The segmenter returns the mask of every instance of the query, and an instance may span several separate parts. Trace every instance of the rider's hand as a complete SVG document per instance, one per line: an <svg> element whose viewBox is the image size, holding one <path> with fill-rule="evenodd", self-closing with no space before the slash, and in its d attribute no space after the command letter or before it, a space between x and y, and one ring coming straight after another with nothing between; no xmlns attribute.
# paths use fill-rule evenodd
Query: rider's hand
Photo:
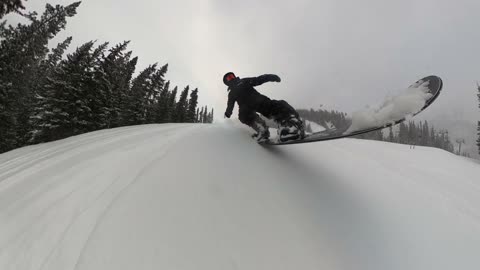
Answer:
<svg viewBox="0 0 480 270"><path fill-rule="evenodd" d="M277 82L281 82L281 78L279 76L275 75L273 75L273 81Z"/></svg>
<svg viewBox="0 0 480 270"><path fill-rule="evenodd" d="M232 113L225 112L224 117L226 118L230 118L231 114Z"/></svg>

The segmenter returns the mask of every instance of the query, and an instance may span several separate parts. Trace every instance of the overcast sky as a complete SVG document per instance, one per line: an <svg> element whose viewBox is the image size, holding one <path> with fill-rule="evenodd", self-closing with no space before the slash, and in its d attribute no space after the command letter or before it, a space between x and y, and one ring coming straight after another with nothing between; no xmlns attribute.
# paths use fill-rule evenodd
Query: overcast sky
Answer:
<svg viewBox="0 0 480 270"><path fill-rule="evenodd" d="M273 83L258 87L260 91L274 99L285 99L295 107L317 108L322 104L329 108L350 111L380 102L387 93L404 88L417 79L432 74L442 77L445 85L444 92L436 103L425 113L424 117L450 113L473 120L480 119L475 87L480 78L480 1L476 0L362 0L268 0L264 1L256 0L85 0L60 37L74 36L74 47L88 40L108 41L118 43L124 40L132 40L130 48L140 59L138 70L154 62L170 64L168 77L174 84L183 87L187 84L200 89L200 103L214 106L218 117L225 111L227 93L222 81L223 74L233 70L240 78L269 73L276 73L284 80L279 84ZM29 10L42 10L46 2L66 4L74 1L29 0L26 5Z"/></svg>

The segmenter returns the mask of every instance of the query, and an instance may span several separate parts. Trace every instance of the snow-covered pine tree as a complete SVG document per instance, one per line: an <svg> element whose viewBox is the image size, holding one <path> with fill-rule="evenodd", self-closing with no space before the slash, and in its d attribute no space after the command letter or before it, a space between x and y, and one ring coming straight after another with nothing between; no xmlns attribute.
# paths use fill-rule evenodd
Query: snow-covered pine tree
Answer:
<svg viewBox="0 0 480 270"><path fill-rule="evenodd" d="M447 130L446 137L446 142L445 146L446 144L445 150L450 152L453 153L454 153L454 146L450 139L450 137L448 132Z"/></svg>
<svg viewBox="0 0 480 270"><path fill-rule="evenodd" d="M442 146L443 132L441 131L437 132L436 132L435 136L435 140L434 147L438 148L442 148Z"/></svg>
<svg viewBox="0 0 480 270"><path fill-rule="evenodd" d="M418 124L414 122L416 132L415 130L415 133L416 145L423 145L422 142L423 138L422 137L423 125L421 121Z"/></svg>
<svg viewBox="0 0 480 270"><path fill-rule="evenodd" d="M395 142L394 134L392 125L391 127L389 127L388 141L391 142Z"/></svg>
<svg viewBox="0 0 480 270"><path fill-rule="evenodd" d="M59 67L59 64L66 50L72 41L72 37L70 37L58 44L56 48L52 49L50 54L40 63L40 67L36 75L37 85L38 85L36 89L34 89L34 96L32 104L33 104L31 113L29 115L29 123L27 127L28 131L26 132L29 142L33 142L32 139L41 130L36 130L41 124L36 121L42 120L38 118L40 113L42 112L45 105L46 100L47 96L46 89L45 85L49 83L48 78L51 78L55 73Z"/></svg>
<svg viewBox="0 0 480 270"><path fill-rule="evenodd" d="M157 71L157 64L153 64L155 65L151 65L142 71L132 82L132 86L129 94L128 101L126 116L127 125L134 125L145 124L147 120L147 112L149 104L149 99L154 91L154 86L152 77Z"/></svg>
<svg viewBox="0 0 480 270"><path fill-rule="evenodd" d="M209 116L209 123L213 123L214 119L214 109L212 108L210 113Z"/></svg>
<svg viewBox="0 0 480 270"><path fill-rule="evenodd" d="M424 146L428 146L430 145L429 138L429 128L428 123L425 119L423 126L422 127L422 144L420 144Z"/></svg>
<svg viewBox="0 0 480 270"><path fill-rule="evenodd" d="M2 0L0 3L0 19L7 14L11 12L19 12L25 8L22 2L22 0Z"/></svg>
<svg viewBox="0 0 480 270"><path fill-rule="evenodd" d="M208 108L206 105L204 108L203 123L208 123Z"/></svg>
<svg viewBox="0 0 480 270"><path fill-rule="evenodd" d="M54 69L57 67L63 56L66 50L70 45L73 39L72 37L69 37L60 43L54 48L51 51L45 59L40 62L39 70L36 74L38 78L35 80L38 80L40 85L42 85L45 83L41 81L44 80L52 74Z"/></svg>
<svg viewBox="0 0 480 270"><path fill-rule="evenodd" d="M358 135L354 136L354 138L363 139L372 140L383 141L383 134L381 130L378 130L374 131Z"/></svg>
<svg viewBox="0 0 480 270"><path fill-rule="evenodd" d="M382 130L377 130L375 136L376 134L376 136L375 140L382 141L384 141L384 138Z"/></svg>
<svg viewBox="0 0 480 270"><path fill-rule="evenodd" d="M189 92L189 86L186 86L182 92L178 101L175 108L175 118L174 122L178 123L182 123L186 122L187 118L188 101L187 100Z"/></svg>
<svg viewBox="0 0 480 270"><path fill-rule="evenodd" d="M158 123L164 123L168 122L169 103L170 89L170 81L167 81L160 92L157 102L156 117L155 121Z"/></svg>
<svg viewBox="0 0 480 270"><path fill-rule="evenodd" d="M42 78L36 74L41 71L40 65L45 59L49 51L48 46L48 41L50 40L66 26L66 19L75 15L80 2L77 2L65 7L58 5L54 7L50 5L46 4L46 10L39 19L35 12L23 15L31 24L19 24L14 27L5 27L5 22L0 25L0 65L2 68L0 75L0 139L0 152L4 152L26 143L26 134L34 99L34 93L40 86L42 82L37 79Z"/></svg>
<svg viewBox="0 0 480 270"><path fill-rule="evenodd" d="M107 75L104 71L103 66L106 50L107 52L108 43L103 43L94 49L90 57L88 66L91 67L89 73L88 71L90 79L86 81L84 90L85 94L85 104L90 110L85 120L89 122L88 126L85 132L107 128L109 127L110 110L111 84Z"/></svg>
<svg viewBox="0 0 480 270"><path fill-rule="evenodd" d="M165 84L165 75L168 69L168 65L164 65L164 66L156 70L156 72L152 74L151 79L151 88L149 88L149 92L146 93L146 123L156 123L156 120L159 113L159 104L158 104L160 96Z"/></svg>
<svg viewBox="0 0 480 270"><path fill-rule="evenodd" d="M479 153L480 155L480 121L478 121L478 128L477 126L478 135L477 144ZM478 85L477 84L477 89L479 92L477 95L479 100L479 109L480 107L480 86Z"/></svg>
<svg viewBox="0 0 480 270"><path fill-rule="evenodd" d="M399 126L399 132L398 139L399 143L403 144L407 144L408 142L408 128L406 124L402 122Z"/></svg>
<svg viewBox="0 0 480 270"><path fill-rule="evenodd" d="M200 122L199 119L200 110L197 106L195 117L195 123L199 123Z"/></svg>
<svg viewBox="0 0 480 270"><path fill-rule="evenodd" d="M451 143L448 130L443 131L442 140L441 148L447 151L452 152L453 152L453 144Z"/></svg>
<svg viewBox="0 0 480 270"><path fill-rule="evenodd" d="M174 121L176 118L177 117L175 113L176 111L176 98L178 91L178 87L176 86L169 95L168 100L167 110L167 114L166 116L167 122L174 122Z"/></svg>
<svg viewBox="0 0 480 270"><path fill-rule="evenodd" d="M92 112L92 99L96 98L93 86L93 71L94 65L92 55L93 42L87 42L81 46L72 54L67 56L67 59L62 61L59 66L48 79L42 90L44 96L42 96L34 109L33 118L35 123L32 141L37 142L51 141L86 132L94 129L94 120L95 116Z"/></svg>
<svg viewBox="0 0 480 270"><path fill-rule="evenodd" d="M202 107L199 114L199 121L197 122L201 123L204 123L204 107Z"/></svg>
<svg viewBox="0 0 480 270"><path fill-rule="evenodd" d="M127 110L126 105L128 104L127 100L127 96L130 89L130 85L136 66L138 59L137 57L130 59L132 52L125 52L130 41L126 41L114 46L104 58L102 62L100 72L105 74L106 81L102 88L105 94L106 106L108 108L106 118L106 127L117 127L123 125L122 115Z"/></svg>
<svg viewBox="0 0 480 270"><path fill-rule="evenodd" d="M322 109L317 110L311 109L308 110L302 109L297 110L302 118L316 123L322 126L326 127L328 126L327 122L331 123L337 127L347 126L350 124L348 119L346 119L346 114L342 112L331 110L332 111L320 110Z"/></svg>
<svg viewBox="0 0 480 270"><path fill-rule="evenodd" d="M187 110L186 122L193 123L197 122L196 121L196 116L198 100L198 88L197 88L191 92Z"/></svg>
<svg viewBox="0 0 480 270"><path fill-rule="evenodd" d="M414 121L409 121L408 126L408 139L407 139L409 144L415 145L419 144L417 142L416 130L416 126Z"/></svg>
<svg viewBox="0 0 480 270"><path fill-rule="evenodd" d="M434 147L435 145L436 138L435 131L434 127L432 126L430 129L429 139L430 143L429 146Z"/></svg>

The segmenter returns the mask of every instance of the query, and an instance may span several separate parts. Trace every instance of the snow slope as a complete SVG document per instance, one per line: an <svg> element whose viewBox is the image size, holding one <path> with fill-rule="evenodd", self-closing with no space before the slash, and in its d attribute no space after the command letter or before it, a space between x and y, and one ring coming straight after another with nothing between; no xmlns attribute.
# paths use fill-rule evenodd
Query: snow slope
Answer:
<svg viewBox="0 0 480 270"><path fill-rule="evenodd" d="M480 269L480 164L473 160L461 158L440 150L418 147L414 150L404 145L348 139L312 144L264 148L253 142L249 131L235 121L211 125L168 124L121 128L96 132L42 145L28 147L0 155L0 269L36 269L54 270L83 269L262 269Z"/></svg>
<svg viewBox="0 0 480 270"><path fill-rule="evenodd" d="M326 128L322 126L321 125L316 123L316 122L305 120L305 126L311 125L310 126L310 127L312 131L312 133L319 132L326 130Z"/></svg>

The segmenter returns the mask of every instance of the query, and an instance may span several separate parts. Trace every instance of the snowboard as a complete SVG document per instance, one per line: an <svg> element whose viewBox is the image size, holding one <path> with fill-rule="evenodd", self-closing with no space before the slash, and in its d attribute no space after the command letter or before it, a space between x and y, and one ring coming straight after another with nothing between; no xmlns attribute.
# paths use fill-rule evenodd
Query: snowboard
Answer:
<svg viewBox="0 0 480 270"><path fill-rule="evenodd" d="M274 138L258 143L262 145L286 145L317 142L338 139L354 136L386 128L392 126L396 125L420 113L432 104L438 97L443 87L443 83L440 77L432 75L419 80L406 89L400 94L386 99L379 108L371 109L367 109L352 114L347 125L339 127L330 128L323 131L308 134L302 139L283 141Z"/></svg>

